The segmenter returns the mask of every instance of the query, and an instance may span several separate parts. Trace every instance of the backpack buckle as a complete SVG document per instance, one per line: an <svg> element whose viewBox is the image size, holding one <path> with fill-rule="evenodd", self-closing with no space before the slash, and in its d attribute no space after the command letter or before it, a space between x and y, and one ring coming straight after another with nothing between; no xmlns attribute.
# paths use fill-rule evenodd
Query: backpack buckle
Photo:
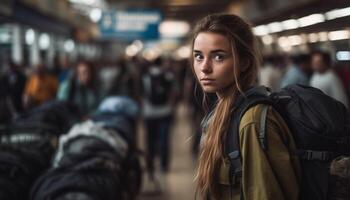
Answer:
<svg viewBox="0 0 350 200"><path fill-rule="evenodd" d="M330 152L319 151L305 150L303 153L302 158L308 160L312 160L327 161L331 159L332 155L332 153Z"/></svg>
<svg viewBox="0 0 350 200"><path fill-rule="evenodd" d="M229 172L229 181L231 186L238 184L240 179L239 179L242 175L242 166L241 164L239 151L234 151L229 154L230 165Z"/></svg>
<svg viewBox="0 0 350 200"><path fill-rule="evenodd" d="M238 184L240 180L240 179L242 176L242 170L241 168L239 169L234 170L234 172L235 173L231 174L232 180L231 179L232 183L232 186L234 186Z"/></svg>

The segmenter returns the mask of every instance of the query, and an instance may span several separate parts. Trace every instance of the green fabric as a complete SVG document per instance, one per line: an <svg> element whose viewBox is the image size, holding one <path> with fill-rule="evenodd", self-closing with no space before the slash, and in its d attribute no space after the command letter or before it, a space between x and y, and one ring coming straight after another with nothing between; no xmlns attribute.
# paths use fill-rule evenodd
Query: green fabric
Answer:
<svg viewBox="0 0 350 200"><path fill-rule="evenodd" d="M81 86L77 85L74 96L73 101L79 108L83 113L84 114L86 114L94 112L98 105L99 101L99 95L95 94L92 90L86 87ZM68 100L69 96L70 86L70 80L66 80L60 84L59 89L57 95L57 99L62 100Z"/></svg>
<svg viewBox="0 0 350 200"><path fill-rule="evenodd" d="M270 107L268 111L266 126L267 150L263 150L260 146L257 136L260 124L262 105L258 105L249 109L244 115L240 123L240 142L243 172L242 173L242 190L245 200L297 200L299 194L300 170L299 159L291 153L295 148L291 133L280 115ZM241 189L239 185L233 189L233 198L230 198L230 191L228 171L229 165L228 159L224 161L221 166L219 174L219 182L222 187L223 200L229 199L240 200L240 193Z"/></svg>

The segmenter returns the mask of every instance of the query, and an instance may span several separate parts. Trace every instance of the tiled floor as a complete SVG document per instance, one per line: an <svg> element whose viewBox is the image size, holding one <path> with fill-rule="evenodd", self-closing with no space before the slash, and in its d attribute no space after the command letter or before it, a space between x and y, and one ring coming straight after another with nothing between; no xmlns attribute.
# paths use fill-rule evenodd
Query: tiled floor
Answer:
<svg viewBox="0 0 350 200"><path fill-rule="evenodd" d="M172 156L170 172L165 175L161 175L158 171L157 176L160 181L161 187L161 193L156 193L152 192L151 185L148 181L147 177L144 176L143 190L138 200L190 200L194 199L194 184L193 180L195 167L195 160L192 155L191 150L191 126L190 122L191 120L188 115L186 107L182 105L180 105L177 110L176 117L173 126L171 134L172 152ZM140 141L144 141L142 130L140 136ZM141 149L144 145L142 142Z"/></svg>

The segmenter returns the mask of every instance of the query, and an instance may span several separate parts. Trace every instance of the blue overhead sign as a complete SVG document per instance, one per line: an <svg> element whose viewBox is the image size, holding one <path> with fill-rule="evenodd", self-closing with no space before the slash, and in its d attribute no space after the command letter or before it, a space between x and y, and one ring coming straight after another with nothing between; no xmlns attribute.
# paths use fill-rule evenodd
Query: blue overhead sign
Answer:
<svg viewBox="0 0 350 200"><path fill-rule="evenodd" d="M162 20L162 16L159 10L121 10L119 11L107 11L102 14L102 17L98 24L102 38L113 38L125 40L132 40L139 39L146 40L159 39L159 33L158 29L159 25Z"/></svg>

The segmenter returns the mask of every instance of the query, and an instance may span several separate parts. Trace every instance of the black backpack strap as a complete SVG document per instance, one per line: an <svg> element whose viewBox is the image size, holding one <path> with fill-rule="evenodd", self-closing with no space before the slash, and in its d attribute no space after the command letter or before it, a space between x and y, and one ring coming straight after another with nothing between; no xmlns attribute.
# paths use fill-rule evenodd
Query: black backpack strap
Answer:
<svg viewBox="0 0 350 200"><path fill-rule="evenodd" d="M230 162L229 173L229 180L231 188L231 199L232 197L232 187L238 183L238 178L242 177L242 170L241 155L239 141L239 127L241 119L247 110L252 107L259 104L268 104L263 107L262 115L260 125L259 135L258 138L263 149L267 148L265 133L265 129L266 119L268 107L271 103L268 95L268 90L264 87L256 87L249 90L244 94L238 97L235 104L235 109L231 117L229 130L227 136L225 150ZM241 194L241 199L244 199L242 192Z"/></svg>
<svg viewBox="0 0 350 200"><path fill-rule="evenodd" d="M230 190L231 194L230 194L232 199L232 186L236 185L238 182L238 177L239 179L242 175L242 169L241 156L239 144L239 132L237 132L237 136L235 140L233 140L233 145L237 145L237 150L230 152L228 155L230 163L229 172L229 181L231 188ZM260 127L258 135L258 139L262 149L265 150L267 149L266 136L266 121L267 117L268 105L263 105L263 109L261 115ZM241 199L244 199L242 190L241 193Z"/></svg>
<svg viewBox="0 0 350 200"><path fill-rule="evenodd" d="M262 109L263 109L261 114L260 127L259 132L258 139L263 150L265 150L267 149L266 134L266 123L267 117L268 105L264 104Z"/></svg>
<svg viewBox="0 0 350 200"><path fill-rule="evenodd" d="M271 105L272 103L269 98L267 89L264 87L256 87L247 91L244 96L242 95L238 97L234 106L234 110L230 120L230 124L227 136L225 147L225 152L230 158L230 154L235 151L240 150L239 145L239 127L241 119L247 110L252 107L259 104L264 104ZM266 118L267 108L264 108L263 113L263 118L262 116L263 122L260 123L266 124ZM264 132L265 126L261 126L263 129L258 137L264 139Z"/></svg>

